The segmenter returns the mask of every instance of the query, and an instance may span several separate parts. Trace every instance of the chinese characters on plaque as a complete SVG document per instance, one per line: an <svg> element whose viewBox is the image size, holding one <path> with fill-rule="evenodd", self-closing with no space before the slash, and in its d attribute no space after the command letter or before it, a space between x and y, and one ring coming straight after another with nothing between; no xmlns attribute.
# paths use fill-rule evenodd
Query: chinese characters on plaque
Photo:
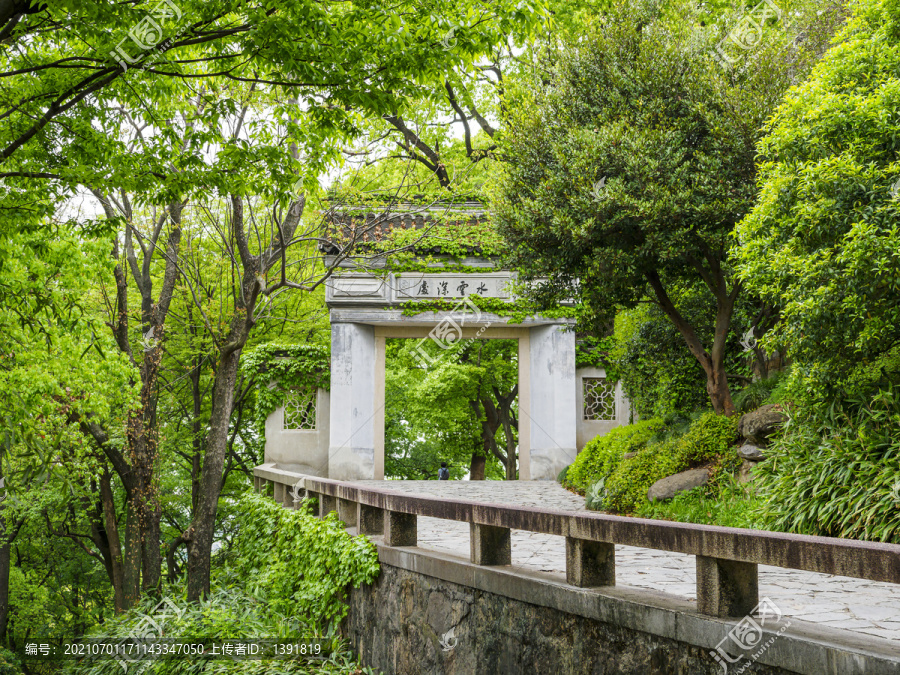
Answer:
<svg viewBox="0 0 900 675"><path fill-rule="evenodd" d="M497 276L469 274L460 276L440 275L419 275L397 278L398 297L404 299L461 298L473 295L478 295L484 297L505 298L509 297L506 287L510 279L507 275Z"/></svg>

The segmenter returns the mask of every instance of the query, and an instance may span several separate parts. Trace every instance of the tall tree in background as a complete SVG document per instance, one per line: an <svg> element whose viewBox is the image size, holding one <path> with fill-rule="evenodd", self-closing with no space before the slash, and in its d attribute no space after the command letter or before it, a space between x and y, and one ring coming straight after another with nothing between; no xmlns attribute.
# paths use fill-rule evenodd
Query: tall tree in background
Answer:
<svg viewBox="0 0 900 675"><path fill-rule="evenodd" d="M487 477L515 480L517 476L518 421L517 416L518 371L516 342L504 340L488 340L464 341L446 351L425 342L421 348L429 351L435 360L426 366L417 357L417 343L410 340L397 340L390 343L386 382L386 448L395 448L395 456L385 460L387 465L395 466L395 474L434 479L441 461L449 461L454 477L463 477L462 466L467 467L470 480L483 480Z"/></svg>
<svg viewBox="0 0 900 675"><path fill-rule="evenodd" d="M803 75L821 48L830 30L808 31L802 52L781 49L781 44L761 45L755 60L743 75L723 72L708 54L714 45L685 4L686 18L666 19L658 2L625 2L590 27L587 35L552 50L535 77L521 83L510 106L501 165L492 204L495 220L509 241L514 262L528 279L551 278L540 291L545 301L579 294L600 320L608 320L616 306L631 306L649 296L671 320L706 374L707 390L714 411L730 415L734 410L725 367L725 349L735 304L742 286L733 276L727 256L732 228L751 209L755 196L755 145L763 122L786 88ZM715 300L716 318L712 343L705 343L672 298L675 285L700 280Z"/></svg>

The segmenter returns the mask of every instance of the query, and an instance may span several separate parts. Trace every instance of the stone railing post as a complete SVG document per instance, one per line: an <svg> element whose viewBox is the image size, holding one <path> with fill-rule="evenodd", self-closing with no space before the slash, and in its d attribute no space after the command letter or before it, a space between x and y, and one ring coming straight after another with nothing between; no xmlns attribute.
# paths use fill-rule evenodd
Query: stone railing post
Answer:
<svg viewBox="0 0 900 675"><path fill-rule="evenodd" d="M320 508L319 513L320 517L324 518L332 511L337 512L338 508L336 497L324 494L319 495Z"/></svg>
<svg viewBox="0 0 900 675"><path fill-rule="evenodd" d="M509 528L492 526L474 523L470 523L470 558L472 563L479 565L492 566L511 565L511 532Z"/></svg>
<svg viewBox="0 0 900 675"><path fill-rule="evenodd" d="M700 613L718 617L738 617L748 615L758 604L758 564L735 561L696 555L697 608Z"/></svg>
<svg viewBox="0 0 900 675"><path fill-rule="evenodd" d="M337 498L337 510L339 519L347 526L350 527L356 526L357 522L357 503L348 500Z"/></svg>
<svg viewBox="0 0 900 675"><path fill-rule="evenodd" d="M387 511L384 520L384 544L390 546L416 546L417 542L417 516L414 514L409 514L391 511Z"/></svg>
<svg viewBox="0 0 900 675"><path fill-rule="evenodd" d="M580 587L615 586L615 546L611 543L587 540L566 536L566 578L568 584Z"/></svg>
<svg viewBox="0 0 900 675"><path fill-rule="evenodd" d="M380 535L384 534L384 511L379 508L359 503L357 505L357 533L363 535Z"/></svg>

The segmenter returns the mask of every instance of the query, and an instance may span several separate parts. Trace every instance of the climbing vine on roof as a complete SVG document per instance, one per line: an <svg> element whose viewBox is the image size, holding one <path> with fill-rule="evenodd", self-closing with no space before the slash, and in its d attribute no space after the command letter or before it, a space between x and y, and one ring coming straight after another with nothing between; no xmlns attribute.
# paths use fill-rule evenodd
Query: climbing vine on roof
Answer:
<svg viewBox="0 0 900 675"><path fill-rule="evenodd" d="M533 301L525 298L518 298L511 300L489 297L472 294L464 298L475 305L479 310L499 316L509 318L509 324L519 324L524 322L527 318L539 315L544 318L550 319L563 318L577 318L579 310L577 306L573 307L561 306L542 308ZM460 309L461 299L444 299L412 300L401 305L403 316L414 316L426 312L449 312Z"/></svg>
<svg viewBox="0 0 900 675"><path fill-rule="evenodd" d="M593 367L605 369L607 379L617 381L619 377L610 354L614 341L613 335L600 338L590 336L586 336L576 341L576 368Z"/></svg>

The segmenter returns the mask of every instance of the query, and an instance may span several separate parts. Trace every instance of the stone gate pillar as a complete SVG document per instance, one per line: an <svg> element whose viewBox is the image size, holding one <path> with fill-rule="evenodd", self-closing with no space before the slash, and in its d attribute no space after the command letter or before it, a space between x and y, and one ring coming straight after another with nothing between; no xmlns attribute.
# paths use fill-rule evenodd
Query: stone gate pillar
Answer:
<svg viewBox="0 0 900 675"><path fill-rule="evenodd" d="M328 477L339 480L374 479L376 361L376 344L373 326L357 323L333 323L331 341L331 380L330 439Z"/></svg>
<svg viewBox="0 0 900 675"><path fill-rule="evenodd" d="M530 476L531 480L554 479L562 469L573 462L577 454L576 443L576 418L575 333L560 325L545 325L530 329L530 380L528 389L530 393L530 420L520 420L520 424L530 424Z"/></svg>

